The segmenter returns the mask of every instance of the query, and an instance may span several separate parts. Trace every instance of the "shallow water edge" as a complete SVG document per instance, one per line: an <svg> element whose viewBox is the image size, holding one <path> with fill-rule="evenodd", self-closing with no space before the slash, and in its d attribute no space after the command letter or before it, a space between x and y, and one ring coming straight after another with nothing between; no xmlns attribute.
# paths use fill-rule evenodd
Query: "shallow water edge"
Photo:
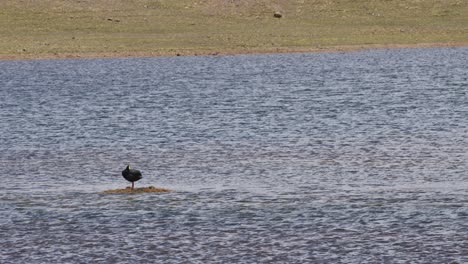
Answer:
<svg viewBox="0 0 468 264"><path fill-rule="evenodd" d="M383 44L369 44L347 45L326 46L308 47L280 47L270 48L266 47L256 48L246 48L228 49L220 50L216 49L212 50L198 49L172 50L165 50L148 52L142 51L108 52L81 52L59 53L31 54L0 54L0 60L23 60L46 59L87 58L135 58L148 57L171 56L198 56L235 55L258 54L303 53L332 52L348 52L369 50L376 49L390 49L413 48L432 48L455 47L464 47L468 46L468 42L443 42L439 43L407 43L397 44L393 43Z"/></svg>

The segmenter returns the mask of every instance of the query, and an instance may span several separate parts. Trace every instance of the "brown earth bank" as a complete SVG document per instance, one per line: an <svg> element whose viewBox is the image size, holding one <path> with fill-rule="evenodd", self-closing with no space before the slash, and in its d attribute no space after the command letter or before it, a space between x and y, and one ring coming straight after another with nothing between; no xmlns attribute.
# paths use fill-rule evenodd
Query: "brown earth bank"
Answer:
<svg viewBox="0 0 468 264"><path fill-rule="evenodd" d="M192 50L149 52L124 51L116 52L82 52L43 54L0 54L0 60L21 60L44 59L88 58L129 58L147 57L170 56L205 56L228 55L253 54L297 53L335 52L346 52L376 49L421 48L454 47L468 47L468 42L458 42L454 43L428 43L406 44L379 44L357 45L347 45L328 47L321 47L299 48L293 47L267 48L236 49L218 50L214 51L210 50Z"/></svg>
<svg viewBox="0 0 468 264"><path fill-rule="evenodd" d="M0 2L0 59L73 58L167 56L268 53L338 51L346 51L377 48L468 46L468 0L426 0L422 1L392 0L342 0L338 1L326 0L127 0L5 0Z"/></svg>
<svg viewBox="0 0 468 264"><path fill-rule="evenodd" d="M166 192L170 192L171 190L164 188L149 186L150 187L146 187L134 188L132 191L131 187L128 187L124 189L113 189L104 191L102 192L106 194L125 193L155 193Z"/></svg>

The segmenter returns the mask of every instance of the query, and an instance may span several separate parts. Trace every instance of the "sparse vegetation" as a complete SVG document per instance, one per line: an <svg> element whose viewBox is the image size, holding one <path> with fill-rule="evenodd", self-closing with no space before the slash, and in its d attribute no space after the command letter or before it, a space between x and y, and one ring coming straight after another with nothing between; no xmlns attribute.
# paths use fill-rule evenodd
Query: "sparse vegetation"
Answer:
<svg viewBox="0 0 468 264"><path fill-rule="evenodd" d="M427 44L446 45L468 45L468 1L458 0L320 0L43 0L39 1L25 0L7 0L0 2L0 58L119 56L237 53L291 51L308 51L324 49L343 49L394 44L401 45ZM274 17L275 12L279 12L282 18Z"/></svg>

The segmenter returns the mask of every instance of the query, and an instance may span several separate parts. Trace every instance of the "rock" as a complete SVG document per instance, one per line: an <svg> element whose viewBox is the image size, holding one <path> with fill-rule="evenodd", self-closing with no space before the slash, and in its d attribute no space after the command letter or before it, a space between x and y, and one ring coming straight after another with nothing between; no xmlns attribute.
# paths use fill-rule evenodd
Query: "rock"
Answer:
<svg viewBox="0 0 468 264"><path fill-rule="evenodd" d="M276 18L281 18L283 16L281 12L277 11L272 15Z"/></svg>
<svg viewBox="0 0 468 264"><path fill-rule="evenodd" d="M120 193L146 193L165 192L170 192L171 190L164 188L162 188L151 186L148 187L134 188L134 190L131 189L131 187L127 187L124 189L113 189L104 191L103 193L107 194Z"/></svg>

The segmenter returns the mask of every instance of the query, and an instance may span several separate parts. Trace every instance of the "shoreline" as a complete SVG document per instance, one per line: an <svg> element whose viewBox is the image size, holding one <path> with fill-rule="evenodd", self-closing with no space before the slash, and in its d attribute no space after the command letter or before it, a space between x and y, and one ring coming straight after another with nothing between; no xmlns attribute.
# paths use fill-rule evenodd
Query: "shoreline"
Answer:
<svg viewBox="0 0 468 264"><path fill-rule="evenodd" d="M432 48L455 47L468 47L468 41L466 42L417 43L413 44L370 44L348 45L344 45L317 47L299 47L301 48L291 47L263 48L247 48L216 50L198 50L194 49L162 51L153 51L149 52L141 51L102 52L82 52L60 53L28 54L0 54L0 60L27 60L50 59L77 59L81 58L85 59L100 58L131 58L172 56L205 56L228 55L268 54L303 53L338 52L348 52L377 49L391 49L414 48Z"/></svg>

